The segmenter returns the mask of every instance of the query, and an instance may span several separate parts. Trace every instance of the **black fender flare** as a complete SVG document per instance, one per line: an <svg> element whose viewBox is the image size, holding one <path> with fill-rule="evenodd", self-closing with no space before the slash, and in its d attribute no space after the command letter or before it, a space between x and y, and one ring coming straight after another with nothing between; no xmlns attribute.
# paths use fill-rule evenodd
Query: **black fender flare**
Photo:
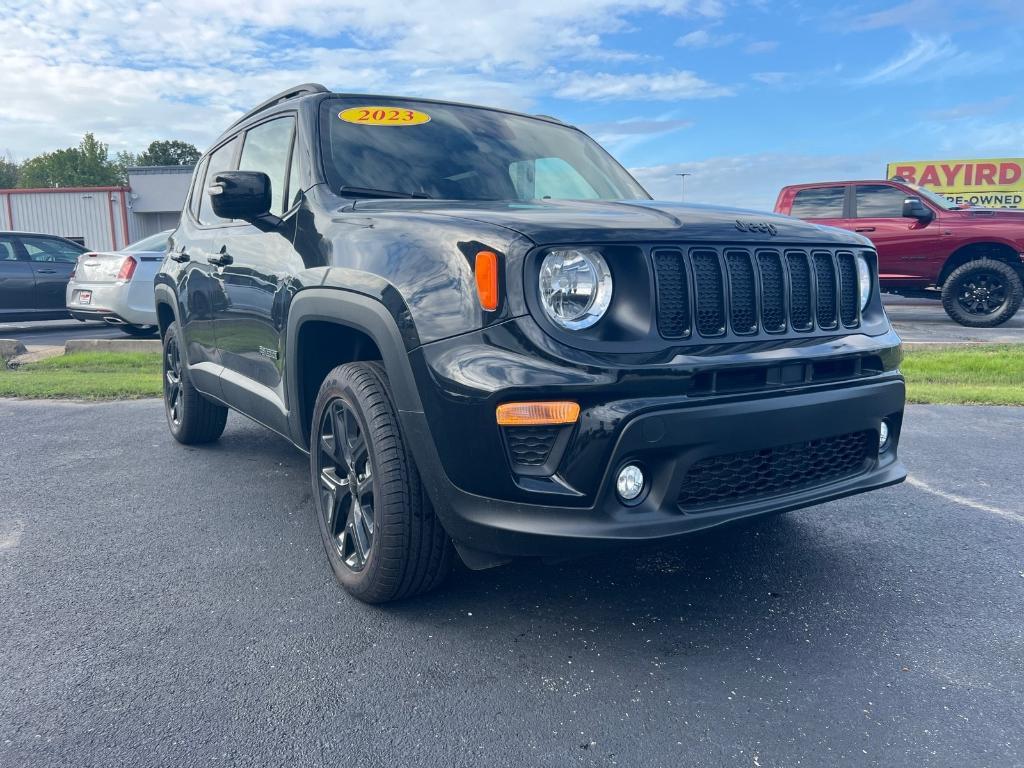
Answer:
<svg viewBox="0 0 1024 768"><path fill-rule="evenodd" d="M296 349L300 330L305 323L311 321L324 321L351 328L368 336L380 350L397 408L401 412L423 413L423 407L415 382L404 339L394 316L382 302L359 293L337 288L308 288L298 292L292 300L289 308L284 350L285 360L285 375L289 428L295 443L306 449L305 426L296 400L299 396L298 363L291 351Z"/></svg>

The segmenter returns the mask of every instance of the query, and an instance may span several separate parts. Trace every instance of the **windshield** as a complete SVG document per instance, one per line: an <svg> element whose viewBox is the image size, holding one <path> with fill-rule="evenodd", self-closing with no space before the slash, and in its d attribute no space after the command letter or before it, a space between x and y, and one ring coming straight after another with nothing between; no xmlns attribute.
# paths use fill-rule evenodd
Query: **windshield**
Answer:
<svg viewBox="0 0 1024 768"><path fill-rule="evenodd" d="M419 102L403 99L350 98L325 100L320 117L324 164L329 184L341 195L368 197L421 197L462 200L515 200L564 199L625 200L650 199L641 186L592 139L572 128L541 120L473 107Z"/></svg>
<svg viewBox="0 0 1024 768"><path fill-rule="evenodd" d="M129 253L138 252L150 252L163 253L167 247L167 242L173 230L168 230L150 236L130 244L121 250Z"/></svg>
<svg viewBox="0 0 1024 768"><path fill-rule="evenodd" d="M906 185L925 198L937 206L945 210L956 210L959 206L947 198L925 187L909 183Z"/></svg>

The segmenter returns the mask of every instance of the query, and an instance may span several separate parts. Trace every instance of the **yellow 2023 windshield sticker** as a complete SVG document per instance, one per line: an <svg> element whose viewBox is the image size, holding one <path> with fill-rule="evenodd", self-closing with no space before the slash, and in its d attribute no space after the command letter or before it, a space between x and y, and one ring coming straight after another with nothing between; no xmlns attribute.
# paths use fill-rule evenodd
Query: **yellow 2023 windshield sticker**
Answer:
<svg viewBox="0 0 1024 768"><path fill-rule="evenodd" d="M371 106L361 106L347 109L339 113L338 117L342 120L350 123L375 126L407 126L425 124L432 118L427 114L419 111L401 107Z"/></svg>

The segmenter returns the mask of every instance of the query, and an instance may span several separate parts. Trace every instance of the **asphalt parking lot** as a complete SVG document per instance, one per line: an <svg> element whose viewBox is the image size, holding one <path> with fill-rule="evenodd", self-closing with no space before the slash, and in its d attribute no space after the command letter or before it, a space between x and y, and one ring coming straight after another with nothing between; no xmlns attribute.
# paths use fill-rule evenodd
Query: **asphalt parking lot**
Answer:
<svg viewBox="0 0 1024 768"><path fill-rule="evenodd" d="M234 414L216 446L186 449L171 442L157 401L91 404L0 401L5 478L0 507L0 766L352 765L491 766L1016 766L1024 764L1024 509L1020 500L1022 408L910 407L903 448L915 483L667 545L556 565L525 563L483 573L458 573L443 590L413 601L376 609L352 601L331 579L313 517L304 458L277 437Z"/></svg>
<svg viewBox="0 0 1024 768"><path fill-rule="evenodd" d="M100 322L81 322L71 319L64 320L27 322L17 323L0 323L0 338L17 339L27 346L53 346L64 345L68 340L83 338L131 338L121 330Z"/></svg>

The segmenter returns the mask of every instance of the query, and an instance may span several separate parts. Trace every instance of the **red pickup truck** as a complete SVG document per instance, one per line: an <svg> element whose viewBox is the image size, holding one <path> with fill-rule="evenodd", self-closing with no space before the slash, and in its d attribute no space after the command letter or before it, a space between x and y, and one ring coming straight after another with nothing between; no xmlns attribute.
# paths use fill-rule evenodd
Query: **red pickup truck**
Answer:
<svg viewBox="0 0 1024 768"><path fill-rule="evenodd" d="M996 327L1013 317L1021 304L1024 287L1024 211L961 207L922 187L897 180L829 182L788 186L780 191L774 211L820 224L852 230L870 238L878 251L881 288L886 292L940 298L948 315L959 324L974 327Z"/></svg>

